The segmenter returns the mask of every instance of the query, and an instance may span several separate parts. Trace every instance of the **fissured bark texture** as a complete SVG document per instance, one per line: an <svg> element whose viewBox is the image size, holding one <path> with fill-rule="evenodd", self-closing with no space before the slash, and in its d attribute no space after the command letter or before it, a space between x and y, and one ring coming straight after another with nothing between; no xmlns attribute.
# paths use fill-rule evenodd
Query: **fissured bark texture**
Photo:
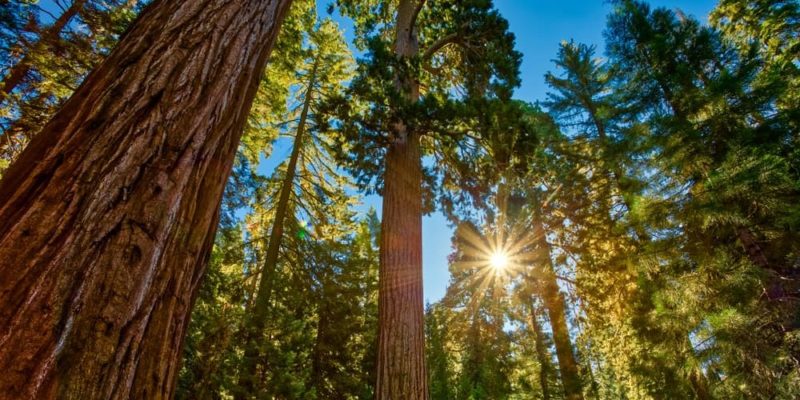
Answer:
<svg viewBox="0 0 800 400"><path fill-rule="evenodd" d="M379 298L379 336L377 365L376 400L428 400L428 392L425 362L421 224L422 218L422 177L420 140L419 133L409 129L402 120L393 127L392 143L387 150L385 164L380 253ZM400 0L397 6L394 51L399 58L412 59L418 55L419 49L415 19L418 1L410 0ZM410 103L419 100L419 83L411 76L395 76L395 85Z"/></svg>
<svg viewBox="0 0 800 400"><path fill-rule="evenodd" d="M172 397L189 312L213 242L222 192L259 79L291 0L157 0L147 8L103 64L94 71L12 165L0 184L0 399L160 399Z"/></svg>

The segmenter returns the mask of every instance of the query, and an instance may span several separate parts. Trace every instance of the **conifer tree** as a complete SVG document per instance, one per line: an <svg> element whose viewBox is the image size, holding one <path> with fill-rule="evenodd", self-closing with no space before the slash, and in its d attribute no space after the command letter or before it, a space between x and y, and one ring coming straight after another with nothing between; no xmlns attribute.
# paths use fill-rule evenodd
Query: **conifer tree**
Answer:
<svg viewBox="0 0 800 400"><path fill-rule="evenodd" d="M761 84L758 71L762 62L751 53L737 51L713 29L664 9L652 9L637 1L618 2L618 11L610 18L608 35L612 58L624 74L627 91L640 95L639 102L647 110L652 131L649 149L658 155L653 166L661 175L642 214L661 219L647 221L657 228L661 242L654 247L653 262L642 266L661 269L669 265L668 271L646 285L653 313L643 315L640 332L651 332L642 336L663 346L663 361L674 359L665 349L684 348L683 355L697 352L696 338L701 337L707 354L716 354L717 360L701 359L713 385L705 384L696 372L686 377L695 395L702 398L727 397L747 386L746 394L782 393L797 380L789 371L798 360L791 349L796 325L785 294L796 292L796 286L781 278L794 275L785 263L794 263L796 249L787 243L794 242L794 207L784 201L797 196L787 145L794 133L785 108L777 107L782 91ZM729 339L741 343L755 329L760 330L759 352L730 352ZM767 378L757 371L771 368L775 373ZM684 367L680 369L698 372L700 365ZM784 361L773 364L772 357L776 355Z"/></svg>
<svg viewBox="0 0 800 400"><path fill-rule="evenodd" d="M643 187L636 176L642 164L639 156L642 126L636 119L635 108L621 92L615 90L616 71L595 57L594 47L564 41L554 62L559 72L546 74L551 91L545 104L563 131L560 147L554 149L562 159L549 161L550 169L558 162L570 166L553 177L544 176L552 187L560 184L559 196L551 201L555 205L575 207L564 212L571 229L562 229L556 234L572 255L575 263L576 291L584 306L583 314L594 329L621 332L630 331L626 318L637 303L636 274L629 266L638 262L641 247L647 245L649 234L644 226L631 211ZM633 367L634 360L646 358L647 354L638 354L642 349L634 339L619 344L616 338L597 336L594 342L614 368L626 375Z"/></svg>
<svg viewBox="0 0 800 400"><path fill-rule="evenodd" d="M329 138L322 137L312 122L318 110L317 105L322 98L335 95L350 72L348 65L349 53L335 24L325 20L307 36L310 44L297 70L298 108L290 110L289 122L299 113L296 126L290 123L283 129L295 129L291 153L282 177L282 182L276 200L273 221L262 264L258 289L255 295L252 310L245 325L247 345L245 349L244 362L240 374L243 393L251 393L254 386L251 381L256 375L258 352L256 343L268 317L270 299L276 279L276 270L289 209L294 207L289 203L296 201L298 188L302 193L298 196L307 198L313 202L315 197L321 200L337 193L335 186L344 182L330 182L339 176L331 167L332 162L327 153L332 145Z"/></svg>
<svg viewBox="0 0 800 400"><path fill-rule="evenodd" d="M349 152L342 155L359 182L379 190L383 197L380 296L380 324L377 383L377 398L425 399L429 396L425 373L421 249L421 221L425 196L423 188L427 181L422 166L422 155L429 152L428 143L444 141L458 145L461 133L470 129L459 123L478 113L476 100L489 97L509 98L513 87L518 84L519 54L513 50L513 36L507 32L507 24L487 0L460 2L426 2L422 0L402 0L394 4L339 1L344 13L355 17L359 45L369 51L351 88L350 97L368 105L364 108L350 107L346 101L338 102L339 120L347 134L342 144ZM377 188L372 184L377 177L382 177Z"/></svg>
<svg viewBox="0 0 800 400"><path fill-rule="evenodd" d="M0 127L3 136L0 140L0 174L10 164L59 107L80 84L89 72L102 61L138 12L144 2L132 0L120 1L77 0L65 4L61 15L49 16L40 5L27 2L14 1L9 10L12 18L2 18L3 32L0 41L7 55L0 64L0 73L3 77L3 94L0 100ZM48 17L54 20L45 24ZM14 17L25 20L15 21Z"/></svg>

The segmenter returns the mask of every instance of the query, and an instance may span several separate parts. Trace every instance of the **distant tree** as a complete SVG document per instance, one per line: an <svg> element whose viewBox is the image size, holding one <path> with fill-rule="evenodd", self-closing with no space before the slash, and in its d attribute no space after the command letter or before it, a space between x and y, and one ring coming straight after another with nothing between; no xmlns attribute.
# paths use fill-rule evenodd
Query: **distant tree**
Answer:
<svg viewBox="0 0 800 400"><path fill-rule="evenodd" d="M4 99L25 79L32 67L32 58L36 56L48 47L55 47L61 45L61 35L71 20L77 16L82 10L88 0L75 0L57 17L53 23L45 28L35 29L39 36L33 44L29 45L27 49L19 52L23 54L15 64L9 66L6 74L2 79L3 84L0 90L0 99ZM58 50L52 48L51 53L58 53ZM23 35L18 35L16 39L22 39Z"/></svg>
<svg viewBox="0 0 800 400"><path fill-rule="evenodd" d="M511 351L511 336L504 331L505 317L508 305L505 284L505 277L500 273L494 273L485 260L481 263L480 258L472 246L474 239L478 234L475 225L464 221L457 229L454 241L455 247L450 268L453 277L446 294L438 306L447 310L447 330L451 339L445 344L451 349L451 363L455 365L452 381L452 399L508 399L511 393L511 384L510 377L514 366ZM468 268L472 264L483 264L484 268Z"/></svg>
<svg viewBox="0 0 800 400"><path fill-rule="evenodd" d="M240 240L231 243L218 236L216 250L226 262L210 266L219 269L200 296L190 329L191 339L185 355L187 364L181 372L179 397L221 396L303 398L372 398L377 316L377 259L378 223L374 210L358 221L350 207L359 199L344 192L351 185L328 156L336 133L317 121L323 119L319 102L340 90L352 72L350 54L336 25L331 20L318 21L313 2L294 2L260 87L240 151L239 164L228 184L220 229L246 232ZM279 135L287 137L289 155L267 176L260 176L262 154L269 155L272 140ZM217 337L230 337L224 344L212 344ZM280 241L274 238L280 230Z"/></svg>
<svg viewBox="0 0 800 400"><path fill-rule="evenodd" d="M638 121L635 104L616 88L617 72L614 67L596 57L594 47L564 41L554 62L558 70L545 75L550 89L546 106L563 132L558 145L553 147L553 156L536 160L542 165L536 173L551 187L560 189L542 215L550 224L549 233L562 243L560 251L571 255L576 277L576 293L582 303L582 313L592 329L599 331L623 332L632 330L627 321L637 303L636 273L629 266L639 261L642 247L648 244L650 234L633 210L644 187L638 176L643 165L641 152L643 124ZM646 350L633 339L621 344L615 337L597 334L592 341L605 359L619 374L627 377L635 359L644 359L648 356L637 352ZM531 196L544 200L548 194L532 190ZM624 382L627 386L636 387L634 383ZM570 227L562 226L566 220ZM552 218L561 213L562 218Z"/></svg>
<svg viewBox="0 0 800 400"><path fill-rule="evenodd" d="M452 340L451 329L449 329L451 312L439 304L426 306L426 360L428 368L428 374L430 385L430 399L435 400L448 400L454 398L454 375L452 358L448 346Z"/></svg>
<svg viewBox="0 0 800 400"><path fill-rule="evenodd" d="M327 97L336 95L351 72L349 52L336 25L330 21L323 21L308 34L309 47L303 49L304 55L295 66L297 75L295 84L299 93L296 97L298 107L290 110L285 121L268 121L271 125L283 125L282 131L294 128L294 139L290 156L283 172L279 193L276 197L273 222L260 270L260 278L252 309L245 327L247 344L240 376L243 397L252 395L253 380L257 375L259 353L257 346L268 318L270 300L276 279L276 271L284 234L285 222L291 209L301 210L296 203L303 197L315 207L324 208L326 197L340 196L344 180L332 167L333 162L328 153L333 144L331 138L325 136L313 122L317 115L319 102ZM325 211L319 210L319 216L324 219ZM297 118L296 126L292 121Z"/></svg>
<svg viewBox="0 0 800 400"><path fill-rule="evenodd" d="M520 56L513 48L513 36L507 32L508 25L487 0L433 2L402 0L396 3L367 3L343 0L338 2L344 13L356 18L357 44L368 51L352 84L350 95L335 105L339 111L338 122L343 126L342 157L362 185L376 187L383 197L380 291L380 329L378 353L377 398L428 399L425 367L422 283L421 221L426 197L424 186L432 181L423 174L422 157L443 142L457 145L470 128L461 123L478 114L477 99L492 97L509 98L513 87L517 85ZM353 107L354 99L365 106Z"/></svg>

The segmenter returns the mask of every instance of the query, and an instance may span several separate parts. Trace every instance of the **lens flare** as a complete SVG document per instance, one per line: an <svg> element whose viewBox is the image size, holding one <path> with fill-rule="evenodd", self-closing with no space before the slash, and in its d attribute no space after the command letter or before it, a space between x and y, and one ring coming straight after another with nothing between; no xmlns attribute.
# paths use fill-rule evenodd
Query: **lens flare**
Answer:
<svg viewBox="0 0 800 400"><path fill-rule="evenodd" d="M499 251L493 253L490 258L490 264L494 269L501 270L507 268L509 264L509 260L508 256L505 252Z"/></svg>

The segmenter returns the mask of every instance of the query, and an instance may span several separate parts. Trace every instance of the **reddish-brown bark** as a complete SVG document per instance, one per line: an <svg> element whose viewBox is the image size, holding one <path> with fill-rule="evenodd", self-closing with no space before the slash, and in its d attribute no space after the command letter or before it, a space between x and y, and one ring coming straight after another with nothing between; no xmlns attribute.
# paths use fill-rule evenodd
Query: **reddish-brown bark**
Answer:
<svg viewBox="0 0 800 400"><path fill-rule="evenodd" d="M0 182L0 372L0 398L75 399L171 398L189 311L213 241L221 195L259 79L290 0L158 0L148 7L107 59L93 73L27 147Z"/></svg>
<svg viewBox="0 0 800 400"><path fill-rule="evenodd" d="M411 135L403 141L394 143L387 154L383 203L379 289L379 346L378 350L377 399L427 399L427 391L424 350L424 323L421 242L421 174L419 140L417 136Z"/></svg>
<svg viewBox="0 0 800 400"><path fill-rule="evenodd" d="M392 143L388 148L385 160L379 288L379 336L377 369L376 400L407 400L428 399L428 393L424 351L424 313L422 277L422 251L421 232L422 210L422 177L420 140L418 132L413 132L401 121L396 124L392 133ZM401 58L410 59L417 56L419 49L414 22L418 1L401 0L398 5L396 23L395 53ZM398 76L395 81L398 88L411 103L419 98L418 84L413 78Z"/></svg>

